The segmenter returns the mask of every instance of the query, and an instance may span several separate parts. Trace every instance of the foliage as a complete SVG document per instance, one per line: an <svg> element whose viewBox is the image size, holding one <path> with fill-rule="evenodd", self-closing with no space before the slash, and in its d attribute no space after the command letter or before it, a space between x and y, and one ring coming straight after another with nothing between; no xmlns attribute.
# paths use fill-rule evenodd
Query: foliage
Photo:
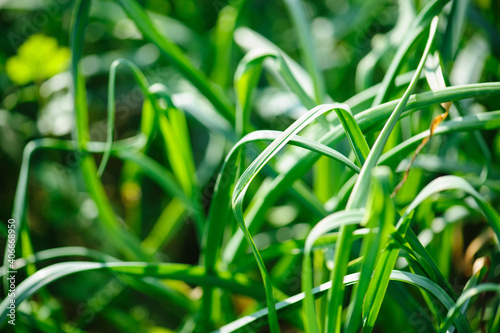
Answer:
<svg viewBox="0 0 500 333"><path fill-rule="evenodd" d="M7 28L0 57L5 64L0 79L2 90L0 146L5 187L0 208L5 246L2 274L5 297L0 304L1 329L9 330L9 270L16 269L16 332L208 332L285 332L449 332L500 331L499 264L500 208L500 48L498 4L460 0L400 1L301 1L157 2L77 0L74 6L62 3L21 5L7 1L1 24ZM15 226L16 261L9 261L8 235Z"/></svg>

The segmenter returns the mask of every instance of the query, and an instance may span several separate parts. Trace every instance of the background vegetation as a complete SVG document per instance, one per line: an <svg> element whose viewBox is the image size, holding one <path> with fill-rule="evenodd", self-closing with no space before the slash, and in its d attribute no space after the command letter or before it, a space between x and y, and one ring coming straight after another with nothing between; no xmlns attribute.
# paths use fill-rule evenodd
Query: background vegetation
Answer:
<svg viewBox="0 0 500 333"><path fill-rule="evenodd" d="M500 261L498 241L500 234L500 98L500 2L484 0L386 1L243 1L29 0L0 2L0 140L1 178L0 209L2 249L8 236L7 220L16 219L17 243L16 332L255 332L372 332L498 332L500 328ZM8 296L0 304L1 331L14 329L7 323ZM5 295L8 260L5 254L1 273Z"/></svg>

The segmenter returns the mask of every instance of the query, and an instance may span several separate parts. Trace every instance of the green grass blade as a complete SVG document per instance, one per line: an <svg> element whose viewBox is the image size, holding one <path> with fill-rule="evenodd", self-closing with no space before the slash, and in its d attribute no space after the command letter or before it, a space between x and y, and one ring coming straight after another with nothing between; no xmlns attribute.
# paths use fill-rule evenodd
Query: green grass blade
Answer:
<svg viewBox="0 0 500 333"><path fill-rule="evenodd" d="M438 15L449 0L435 0L427 4L427 5L417 16L408 30L407 34L402 43L399 47L385 75L378 92L373 102L372 107L381 104L387 97L389 93L390 87L393 83L398 70L402 63L403 59L414 42L430 23L434 16Z"/></svg>
<svg viewBox="0 0 500 333"><path fill-rule="evenodd" d="M266 209L272 205L295 181L306 174L319 157L313 153L307 153L294 163L289 165L280 175L273 180L269 187L268 187L260 193L258 204L251 206L246 213L248 226L250 231L258 229L263 221ZM401 117L408 116L411 111L444 102L457 100L474 97L479 98L491 97L500 94L500 83L494 82L450 87L436 91L429 91L411 96ZM357 114L355 118L361 130L365 132L378 129L381 123L385 122L399 102L399 100L395 100L366 110ZM333 128L327 133L321 137L318 141L329 146L334 145L344 138L344 129L340 124ZM236 233L230 241L231 247L228 247L223 257L228 258L234 258L235 253L240 254L244 252L243 243L243 233Z"/></svg>
<svg viewBox="0 0 500 333"><path fill-rule="evenodd" d="M460 308L471 298L481 293L488 292L494 292L500 295L500 285L493 283L485 283L476 286L467 290L461 294L456 303L449 310L446 316L445 322L444 322L439 331L441 333L445 333L450 325L451 325L452 321L456 315L460 313Z"/></svg>
<svg viewBox="0 0 500 333"><path fill-rule="evenodd" d="M443 176L430 183L423 189L409 206L401 217L396 227L401 235L405 234L408 227L409 221L415 209L426 199L436 193L447 190L460 190L465 192L473 197L481 208L487 218L490 225L497 235L497 245L500 228L500 216L473 187L460 177L452 176ZM384 254L384 260L380 261L381 268L379 274L375 274L372 287L367 294L367 299L364 306L365 320L366 329L373 327L388 283L388 273L394 267L398 254L398 250L394 248L387 248Z"/></svg>
<svg viewBox="0 0 500 333"><path fill-rule="evenodd" d="M69 246L67 247L53 248L37 252L30 256L25 258L21 258L17 259L15 265L16 269L21 269L25 267L30 263L36 263L47 260L50 260L68 257L84 257L96 260L101 262L110 261L117 261L117 259L111 256L99 251L92 249L84 247L78 246ZM5 275L8 271L8 267L2 266L0 269L1 275Z"/></svg>
<svg viewBox="0 0 500 333"><path fill-rule="evenodd" d="M169 176L168 171L146 156L137 153L127 152L125 150L138 149L144 147L145 141L142 134L131 140L127 139L114 142L111 150L111 154L123 159L133 161L139 164L148 175L154 179L170 194L181 198L187 207L191 207L191 211L195 212L194 205L190 200L186 198L183 192L179 187L171 175ZM28 173L31 156L37 151L41 149L51 149L71 151L77 150L77 144L73 141L66 141L55 139L39 139L30 142L26 147L24 152L25 156L22 167L21 180L18 184L18 193L25 193L27 188ZM15 215L16 221L24 221L25 217L26 196L19 195L16 202L18 210L15 210ZM87 142L85 153L91 152L102 153L108 149L107 143L102 142ZM123 247L133 246L119 239L119 235L111 234L110 237L115 237L116 243ZM135 236L126 236L125 240Z"/></svg>
<svg viewBox="0 0 500 333"><path fill-rule="evenodd" d="M220 241L224 225L215 221L226 220L220 218L228 215L228 208L224 208L230 200L223 199L230 197L229 191L232 186L232 182L227 181L228 176L235 165L238 151L241 147L251 142L266 141L275 141L284 133L276 131L254 131L246 136L235 145L227 156L218 177L215 187L213 201L211 205L207 226L206 238L207 245L202 247L206 249L205 259L211 263L207 266L213 267L215 258L217 257L216 253L218 248L220 249ZM335 160L343 164L355 172L359 172L359 168L345 156L333 149L301 136L296 135L289 138L288 144L295 145L323 155Z"/></svg>
<svg viewBox="0 0 500 333"><path fill-rule="evenodd" d="M369 185L370 172L374 168L381 156L385 145L394 127L402 114L417 83L423 68L437 29L438 18L435 16L431 25L428 40L425 49L413 78L403 96L390 116L380 134L377 138L363 167L359 178L355 185L352 193L349 199L348 207L358 208L364 205L365 201L362 197L366 194L366 190Z"/></svg>
<svg viewBox="0 0 500 333"><path fill-rule="evenodd" d="M192 202L190 198L186 196L183 190L175 180L175 177L165 168L158 162L147 156L139 153L128 151L120 151L115 154L116 156L121 159L133 162L140 166L144 173L146 175L155 181L168 193L175 197L179 198L187 207L191 213L196 214L198 206Z"/></svg>
<svg viewBox="0 0 500 333"><path fill-rule="evenodd" d="M493 112L481 113L476 115L459 118L444 122L435 130L433 135L442 135L450 133L466 131L494 129L500 127L500 111L495 111ZM387 165L393 165L409 154L425 138L429 136L430 131L426 130L402 142L398 145L382 155L378 164Z"/></svg>
<svg viewBox="0 0 500 333"><path fill-rule="evenodd" d="M114 124L115 116L115 87L117 67L122 64L127 66L131 70L136 82L139 86L143 94L151 100L150 94L148 90L149 86L147 80L140 70L136 65L125 59L118 59L113 62L110 68L108 87L107 123L107 128L106 147L100 164L98 170L98 177L102 176L110 155L113 143Z"/></svg>
<svg viewBox="0 0 500 333"><path fill-rule="evenodd" d="M357 161L360 166L363 166L364 163L369 154L370 149L360 128L353 115L348 107L344 108L335 110L338 117L345 131L345 133L348 139Z"/></svg>
<svg viewBox="0 0 500 333"><path fill-rule="evenodd" d="M176 69L188 79L213 105L218 112L232 124L234 124L234 112L233 108L228 100L218 87L211 83L203 72L195 67L175 43L171 41L165 36L158 31L142 7L134 0L117 0L123 9L134 22L141 33L149 40L156 45Z"/></svg>
<svg viewBox="0 0 500 333"><path fill-rule="evenodd" d="M262 298L264 295L262 288L241 274L232 275L228 272L221 273L214 275L207 275L203 267L180 264L175 264L163 263L157 264L141 262L109 262L105 263L85 262L81 262L75 261L55 264L42 269L29 277L17 286L16 291L16 303L20 304L26 299L34 294L41 288L57 280L72 274L97 270L109 270L120 275L122 274L143 277L153 277L167 279L182 280L189 283L204 285L210 285L229 289L236 293L258 298ZM7 298L0 303L0 323L4 322L7 316L8 310L7 306L11 299Z"/></svg>
<svg viewBox="0 0 500 333"><path fill-rule="evenodd" d="M405 0L400 0L398 3L398 16L396 24L388 33L373 40L375 42L371 51L360 60L356 68L355 85L357 91L363 92L367 92L367 90L373 90L373 79L377 64L383 60L386 57L390 56L397 47L402 41L411 25L415 20L416 15L413 1Z"/></svg>
<svg viewBox="0 0 500 333"><path fill-rule="evenodd" d="M270 317L269 324L272 332L278 332L279 330L276 313L274 307L275 302L272 290L272 284L264 263L254 242L246 226L243 215L243 199L250 183L269 160L282 148L286 145L288 141L309 123L324 113L334 109L342 108L345 106L338 104L322 105L313 109L301 117L296 121L277 139L270 144L250 165L244 172L237 182L232 197L232 206L237 222L252 250L257 260L266 290L268 304L270 308Z"/></svg>
<svg viewBox="0 0 500 333"><path fill-rule="evenodd" d="M200 195L197 184L195 167L190 142L185 116L181 111L173 107L169 107L165 112L159 116L159 128L164 140L168 158L168 161L171 166L176 179L183 189L186 199L191 202L190 211L194 217L195 226L197 230L198 240L201 241L205 220L201 207L200 199Z"/></svg>
<svg viewBox="0 0 500 333"><path fill-rule="evenodd" d="M402 114L411 94L417 83L429 52L437 29L438 18L436 16L432 22L427 43L425 49L413 78L403 96L390 116L376 140L363 166L349 198L346 208L347 210L360 208L364 207L366 202L367 190L369 186L371 171L376 165L383 151L385 145L394 127ZM350 226L340 230L341 236L340 240L337 242L334 262L335 266L331 276L333 283L328 295L328 313L325 326L328 331L333 332L340 332L340 320L344 291L344 287L342 283L342 277L346 274L346 270L352 241L351 236L354 228Z"/></svg>
<svg viewBox="0 0 500 333"><path fill-rule="evenodd" d="M473 197L487 219L490 226L496 235L497 241L497 246L499 246L500 234L500 216L490 204L486 201L484 197L480 194L466 181L462 178L449 175L451 176L443 176L434 180L425 187L408 207L398 223L397 228L401 227L405 223L406 217L410 215L424 200L436 193L449 190L460 190Z"/></svg>
<svg viewBox="0 0 500 333"><path fill-rule="evenodd" d="M186 205L179 199L174 197L163 211L146 238L143 240L142 245L145 249L150 249L154 252L158 251L173 238L184 220L182 219L186 212Z"/></svg>
<svg viewBox="0 0 500 333"><path fill-rule="evenodd" d="M231 66L228 66L228 59L231 59L233 43L233 36L239 16L246 1L234 1L229 4L220 10L217 19L214 36L215 42L215 63L211 73L211 77L215 83L219 85L223 90L227 89L229 83Z"/></svg>
<svg viewBox="0 0 500 333"><path fill-rule="evenodd" d="M317 240L328 232L343 225L360 224L365 215L363 210L354 210L349 212L344 211L333 213L317 223L309 233L305 242L302 267L302 289L305 294L304 298L305 320L305 324L306 332L313 333L319 332L319 330L313 296L312 292L313 288L311 254L313 247Z"/></svg>
<svg viewBox="0 0 500 333"><path fill-rule="evenodd" d="M184 192L189 196L193 195L196 188L195 169L185 116L184 113L173 107L169 107L159 118L159 122L160 130L164 139L169 162L176 177L183 188Z"/></svg>
<svg viewBox="0 0 500 333"><path fill-rule="evenodd" d="M359 174L360 168L345 156L336 150L310 139L297 135L290 138L289 144L309 150L307 151L315 152L338 162L355 172ZM237 145L239 147L244 143L263 141L273 141L279 138L279 137L284 132L265 130L255 131L246 135Z"/></svg>
<svg viewBox="0 0 500 333"><path fill-rule="evenodd" d="M438 284L454 299L456 299L456 295L452 287L449 282L444 276L435 261L421 243L418 238L413 232L412 228L409 228L406 235L406 240L413 250L419 255L418 260L419 265L425 265L424 269L428 272L429 277Z"/></svg>
<svg viewBox="0 0 500 333"><path fill-rule="evenodd" d="M415 274L395 270L390 273L390 280L402 282L425 290L434 296L442 304L449 310L456 304L438 285L426 278ZM255 329L262 325L265 319L268 315L268 310L267 308L239 319L213 332L214 333L228 333L245 332L251 329ZM280 314L284 314L297 308L304 299L305 295L303 292L276 304L276 309ZM331 287L331 281L314 288L311 292L316 298L320 297L326 293ZM346 286L358 283L359 279L359 273L355 273L344 276L343 283ZM462 315L455 321L460 332L470 332L470 328Z"/></svg>
<svg viewBox="0 0 500 333"><path fill-rule="evenodd" d="M249 122L250 114L253 104L253 95L262 71L263 62L267 59L271 59L275 62L278 72L284 80L288 87L301 101L305 107L309 109L313 108L316 104L302 88L294 76L280 52L272 49L261 48L252 50L241 60L235 73L234 82L235 90L237 98L236 129L239 136L246 134L251 128Z"/></svg>
<svg viewBox="0 0 500 333"><path fill-rule="evenodd" d="M317 105L323 103L326 93L325 84L320 69L315 52L316 48L313 44L313 39L311 33L311 28L308 20L306 16L306 12L305 7L301 0L285 0L286 6L294 23L300 46L301 53L304 59L305 67L311 76L314 89L314 99Z"/></svg>
<svg viewBox="0 0 500 333"><path fill-rule="evenodd" d="M443 56L446 61L449 61L454 59L465 28L465 24L467 19L467 15L469 3L469 0L456 0L453 1L445 32L443 44Z"/></svg>
<svg viewBox="0 0 500 333"><path fill-rule="evenodd" d="M255 31L245 27L241 27L236 30L234 36L235 40L245 51L249 52L255 49L263 49L273 51L282 55L284 60L289 68L293 77L297 78L298 82L303 90L310 96L314 96L314 89L311 77L308 72L290 57L281 49L276 45Z"/></svg>
<svg viewBox="0 0 500 333"><path fill-rule="evenodd" d="M218 176L214 191L214 196L211 203L202 245L204 252L201 260L208 272L214 271L216 262L220 256L222 237L227 223L221 223L221 221L230 221L231 218L229 205L230 199L230 191L233 185L234 179L234 174L231 174L236 166L238 153L241 148L248 143L262 141L274 141L281 137L284 133L275 131L254 131L243 138L235 145L226 157L221 170ZM333 149L308 139L296 135L289 137L288 143L311 150L329 157L342 163L355 172L359 172L359 168L347 158ZM204 297L204 307L211 303L211 290L205 290Z"/></svg>
<svg viewBox="0 0 500 333"><path fill-rule="evenodd" d="M367 234L363 239L361 254L364 258L361 269L359 283L354 287L352 301L349 307L344 327L344 332L357 332L361 325L363 301L367 291L375 267L380 256L380 252L385 248L388 242L390 233L396 220L396 211L390 199L391 186L390 179L391 173L387 167L379 167L372 170L372 183L369 202L367 208L368 213L366 221L362 224L378 231Z"/></svg>
<svg viewBox="0 0 500 333"><path fill-rule="evenodd" d="M88 114L86 100L85 83L79 69L85 30L87 23L90 5L90 1L83 0L77 2L71 39L72 57L72 63L71 67L73 78L73 86L76 127L75 138L81 153L81 160L80 165L87 189L91 197L97 206L100 219L100 224L104 231L109 234L109 238L113 245L123 253L127 258L134 259L140 258L145 259L147 257L142 250L140 244L136 238L132 235L123 230L108 200L103 186L97 176L97 170L93 156L83 153L89 139L89 133Z"/></svg>
<svg viewBox="0 0 500 333"><path fill-rule="evenodd" d="M445 87L445 81L439 55L437 52L428 58L425 71L427 81L432 90L436 90ZM481 177L485 180L487 178L492 158L491 154L483 137L479 132L473 132L472 135L478 146L484 156L485 164L481 173ZM465 108L462 106L463 102L459 102L455 104L461 116L471 115L469 108ZM460 3L458 6L464 6L463 1L453 1L453 7L457 7L457 2ZM442 104L443 109L452 105ZM447 33L450 26L448 24L447 29ZM450 117L454 117L453 111ZM451 21L455 21L454 17Z"/></svg>
<svg viewBox="0 0 500 333"><path fill-rule="evenodd" d="M273 244L266 248L260 251L264 261L269 261L274 259L283 255L288 255L299 254L304 252L305 239L292 239L281 243ZM318 238L313 245L311 251L312 252L319 249L325 249L333 246L338 238L338 232L331 232ZM246 256L237 258L233 263L234 265L238 267L238 272L243 272L256 267L256 263L252 254L247 254ZM378 229L359 228L353 234L354 239L360 239L372 231L371 230L375 231Z"/></svg>

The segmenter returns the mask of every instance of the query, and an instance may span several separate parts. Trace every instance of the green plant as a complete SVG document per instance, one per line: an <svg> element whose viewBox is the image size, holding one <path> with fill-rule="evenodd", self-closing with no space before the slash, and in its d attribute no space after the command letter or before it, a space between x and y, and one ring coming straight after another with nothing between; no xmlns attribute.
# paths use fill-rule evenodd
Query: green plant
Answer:
<svg viewBox="0 0 500 333"><path fill-rule="evenodd" d="M17 270L26 269L27 277L16 287L17 304L39 292L40 298L30 306L18 307L22 327L46 331L85 331L86 322L70 322L49 286L62 278L102 272L119 280L119 291L107 301L111 302L123 290L134 290L158 298L163 307L176 307L176 318L126 328L129 314L117 305L95 307L116 329L160 332L162 324L170 330L193 331L245 332L267 327L274 333L287 326L308 332L409 331L447 331L470 332L480 326L491 332L499 331L498 243L500 232L498 165L499 147L493 145L500 126L500 111L470 112L473 107L466 99L478 100L474 107L497 106L500 82L448 85L450 72L468 72L455 64L466 34L466 1L457 0L445 11L448 1L430 0L417 14L414 2L400 0L399 21L393 30L373 38L387 38L382 46L367 54L359 64L372 63L371 68L358 67L356 86L364 88L343 103L333 102L343 95L342 82L333 93L328 84L342 79L326 80L318 60L305 5L301 0L285 0L304 61L304 69L282 50L249 28L235 28L247 4L243 1L228 4L219 13L214 45L221 58L230 54L233 35L255 46L236 66L233 89L226 84L224 61L215 61L218 85L193 64L186 53L158 29L151 17L135 0L116 1L146 40L155 45L166 59L196 89L191 98L212 104L205 113L182 107L166 83L153 83L131 60L114 60L109 72L106 142L91 141L85 79L80 68L91 0L79 0L76 4L71 31L72 81L76 126L72 139L38 138L25 146L12 217L17 222ZM60 150L75 153L86 190L97 210L96 226L109 244L98 251L82 245L37 251L27 221L28 178L33 154L39 150ZM122 172L127 184L145 185L142 175L161 188L169 201L152 227L124 228L101 178L110 170L110 160L123 161ZM117 68L127 66L143 96L140 131L134 136L120 140L114 137ZM276 82L294 96L303 111L279 130L254 113L257 91L262 73L272 73L269 84ZM162 251L186 221L192 225L195 243L199 246L198 264L167 263L162 260ZM229 149L216 142L225 157L213 163L197 161L189 125L196 124L210 135L224 137ZM463 249L453 247L468 225L480 221L472 235L480 244L470 259L475 265L469 276L450 263L464 256ZM372 3L358 6L357 18L370 24L370 12L376 10ZM453 139L443 142L414 152L422 141L445 136ZM6 325L9 297L0 302L0 319ZM285 234L284 240L267 245L257 240ZM8 252L6 247L2 271L7 291ZM272 219L269 212L281 208L295 211ZM410 170L398 193L391 194L406 170ZM386 70L379 84L371 85L378 69ZM42 264L45 260L62 261L67 257L93 259ZM215 178L214 190L207 193L209 178ZM344 40L354 43L351 32L345 32ZM467 280L461 289L454 275ZM400 164L413 156L413 166ZM452 107L451 119L440 122ZM487 291L497 293L477 299ZM235 308L246 302L240 314ZM51 316L41 315L44 306ZM99 168L95 158L102 155Z"/></svg>

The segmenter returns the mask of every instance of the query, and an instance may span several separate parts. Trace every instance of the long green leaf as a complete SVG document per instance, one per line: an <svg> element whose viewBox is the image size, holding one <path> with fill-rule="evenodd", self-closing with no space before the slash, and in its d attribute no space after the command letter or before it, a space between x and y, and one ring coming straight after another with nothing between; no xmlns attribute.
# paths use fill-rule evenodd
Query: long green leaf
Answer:
<svg viewBox="0 0 500 333"><path fill-rule="evenodd" d="M405 55L407 54L410 47L430 23L434 16L438 15L449 0L434 0L428 4L418 15L408 30L407 34L402 43L399 47L385 75L378 92L373 102L372 106L378 105L384 101L388 95L390 87L393 83L396 75Z"/></svg>
<svg viewBox="0 0 500 333"><path fill-rule="evenodd" d="M314 90L314 99L317 104L321 104L326 96L324 79L322 77L315 52L316 48L313 43L313 38L310 31L311 29L309 22L306 16L306 12L305 7L301 0L285 0L285 3L292 19L294 23L299 42L302 55L304 58L305 66L312 78Z"/></svg>
<svg viewBox="0 0 500 333"><path fill-rule="evenodd" d="M426 199L436 193L447 190L461 190L467 193L473 197L481 208L487 218L490 225L497 236L497 245L500 234L500 216L473 187L460 177L452 176L443 176L428 184L418 195L408 207L405 212L401 217L396 227L399 233L404 236L408 227L409 222L414 210ZM366 327L369 328L373 327L382 302L383 296L388 284L388 275L394 266L398 255L398 250L394 248L387 248L380 262L380 268L375 275L373 279L373 284L368 292L363 311L365 315Z"/></svg>
<svg viewBox="0 0 500 333"><path fill-rule="evenodd" d="M229 203L231 199L230 195L230 191L233 185L234 176L231 172L235 171L237 154L241 148L248 143L260 141L274 141L281 137L284 133L275 131L254 131L243 138L235 145L226 157L221 170L218 176L214 191L214 196L211 203L202 245L204 252L201 260L208 272L213 272L215 268L216 262L220 256L222 239L226 225L223 221L229 221L230 217ZM360 169L343 155L328 147L311 140L296 135L289 137L288 143L322 154L340 162L356 172ZM208 309L211 305L212 299L212 291L209 286L204 292L203 301L206 311L205 316L208 316Z"/></svg>
<svg viewBox="0 0 500 333"><path fill-rule="evenodd" d="M246 213L246 219L250 231L258 229L263 220L266 211L292 184L309 170L319 157L313 153L305 153L293 163L289 162L287 168L277 177L272 181L270 185L261 191L255 199L256 204L252 205ZM411 96L401 117L408 116L412 110L423 108L434 104L474 97L483 98L500 95L500 83L495 82L449 87L436 91L430 91ZM396 100L366 110L357 114L355 118L361 130L365 132L377 129L383 124L400 101ZM242 232L237 232L230 241L231 246L227 250L223 256L229 262L244 252L243 240L244 236ZM339 142L344 136L344 129L340 124L321 137L318 141L329 146Z"/></svg>
<svg viewBox="0 0 500 333"><path fill-rule="evenodd" d="M443 123L434 131L434 135L441 135L456 132L462 132L476 130L485 130L499 128L500 126L500 111L496 111L492 112L482 113L476 115L468 116L454 119ZM430 131L426 130L404 141L381 156L379 164L386 165L391 165L402 158L414 149L425 138L429 136Z"/></svg>
<svg viewBox="0 0 500 333"><path fill-rule="evenodd" d="M133 20L137 27L146 38L155 44L171 63L178 70L210 101L220 114L232 124L234 124L234 111L230 103L220 89L210 82L204 73L193 65L176 44L171 41L163 34L158 31L142 7L134 0L117 0L128 16Z"/></svg>
<svg viewBox="0 0 500 333"><path fill-rule="evenodd" d="M313 288L313 283L311 265L311 252L316 241L328 232L343 225L360 224L365 215L363 210L354 210L349 212L344 211L333 213L317 223L308 235L304 246L304 250L302 268L302 289L305 294L304 301L306 332L319 332L319 328L314 304L314 300L312 292Z"/></svg>
<svg viewBox="0 0 500 333"><path fill-rule="evenodd" d="M460 313L460 307L466 303L469 299L481 293L488 292L495 292L500 295L500 285L493 283L485 283L476 286L468 290L461 294L456 303L450 308L448 312L444 323L443 323L439 332L444 333L446 332L456 314Z"/></svg>
<svg viewBox="0 0 500 333"><path fill-rule="evenodd" d="M394 270L390 275L390 280L402 282L406 283L425 290L438 299L440 303L444 305L447 309L451 309L456 303L436 284L424 277L411 273ZM245 332L249 330L255 329L263 325L269 313L267 307L257 312L239 319L222 327L212 333L228 333ZM303 292L276 304L275 310L281 314L283 314L297 308L305 298L305 294ZM317 299L329 291L332 285L331 281L323 284L313 289L311 292ZM359 273L346 275L343 279L343 285L348 286L358 283L359 279ZM459 317L455 322L460 332L470 332L470 328L463 317Z"/></svg>
<svg viewBox="0 0 500 333"><path fill-rule="evenodd" d="M55 281L72 274L97 270L109 270L120 275L127 275L138 276L142 278L149 277L153 277L167 279L182 280L189 283L204 285L210 285L229 289L236 293L258 298L265 297L261 287L257 284L247 279L245 275L241 274L233 275L229 272L207 275L205 269L199 266L193 266L182 264L175 264L163 263L157 264L142 262L109 262L105 263L85 262L81 262L75 261L55 264L42 269L29 277L17 286L16 291L16 303L20 304L26 299L34 294L41 288ZM6 298L0 304L0 323L4 322L7 316L10 299Z"/></svg>
<svg viewBox="0 0 500 333"><path fill-rule="evenodd" d="M272 290L272 284L264 263L254 242L246 226L243 215L243 210L242 206L244 197L250 183L264 166L279 150L285 146L290 139L309 123L324 113L334 109L343 109L346 107L337 103L330 105L322 105L313 109L301 117L280 136L267 147L252 163L244 172L237 182L232 197L232 205L235 216L239 226L242 231L254 254L258 263L261 274L264 281L264 285L266 289L267 301L270 308L270 328L272 332L278 332L279 330L276 313L274 307L275 302Z"/></svg>
<svg viewBox="0 0 500 333"><path fill-rule="evenodd" d="M436 16L432 22L427 43L425 49L413 78L403 96L390 116L376 140L363 166L347 203L346 210L361 208L365 205L371 172L376 165L383 151L385 145L392 131L404 110L409 98L417 83L424 66L426 58L430 50L437 28L438 19ZM331 276L333 283L332 288L328 295L328 315L326 319L326 329L332 332L340 332L340 320L344 291L344 287L342 284L342 278L346 273L346 267L350 253L351 243L352 241L351 236L354 228L350 226L340 229L341 237L337 243L334 262L335 266Z"/></svg>
<svg viewBox="0 0 500 333"><path fill-rule="evenodd" d="M363 239L361 254L364 258L362 264L359 283L354 287L352 301L349 307L347 316L344 327L346 332L357 332L361 324L362 305L375 267L380 257L380 253L386 246L389 238L389 234L392 229L396 219L397 214L390 198L391 187L390 178L390 170L385 167L377 167L372 172L372 182L367 209L369 213L365 225L377 230L366 235Z"/></svg>

